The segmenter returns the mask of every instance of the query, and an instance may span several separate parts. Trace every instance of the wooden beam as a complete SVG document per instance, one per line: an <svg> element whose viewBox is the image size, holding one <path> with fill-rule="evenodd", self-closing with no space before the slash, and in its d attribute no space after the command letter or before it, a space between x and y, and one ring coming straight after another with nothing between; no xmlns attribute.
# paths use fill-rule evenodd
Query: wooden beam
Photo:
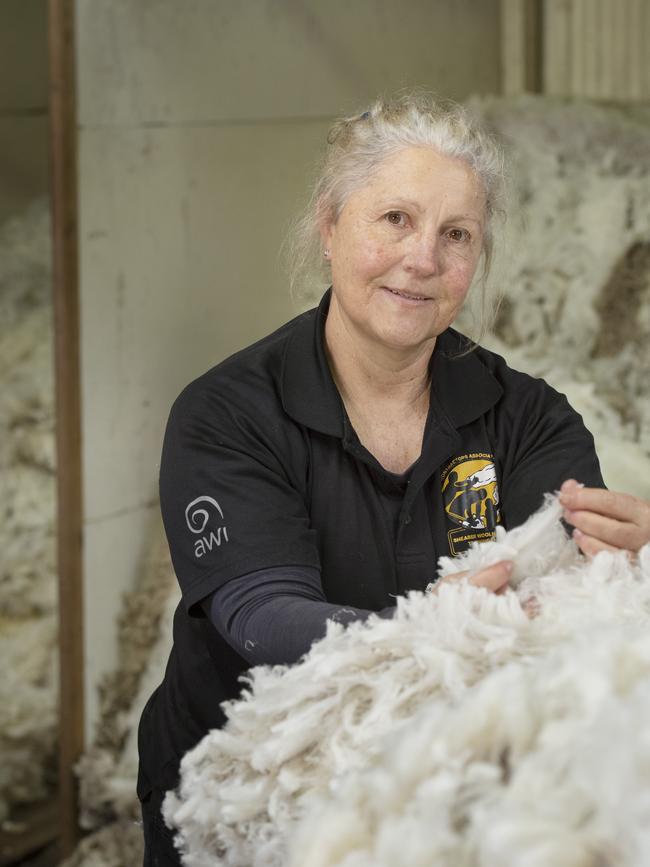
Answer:
<svg viewBox="0 0 650 867"><path fill-rule="evenodd" d="M77 785L73 769L84 748L84 716L81 437L79 341L77 206L77 138L74 28L74 0L48 0L49 23L50 125L54 331L56 396L58 580L59 598L59 727L59 786L61 855L65 857L72 852L80 835L78 823Z"/></svg>
<svg viewBox="0 0 650 867"><path fill-rule="evenodd" d="M572 49L573 17L573 8L564 0L546 0L544 20L544 35L543 92L552 96L566 96L571 92L572 78L577 59Z"/></svg>
<svg viewBox="0 0 650 867"><path fill-rule="evenodd" d="M501 20L501 42L502 92L506 95L515 95L526 92L542 92L542 73L543 5L542 0L501 0L500 10Z"/></svg>

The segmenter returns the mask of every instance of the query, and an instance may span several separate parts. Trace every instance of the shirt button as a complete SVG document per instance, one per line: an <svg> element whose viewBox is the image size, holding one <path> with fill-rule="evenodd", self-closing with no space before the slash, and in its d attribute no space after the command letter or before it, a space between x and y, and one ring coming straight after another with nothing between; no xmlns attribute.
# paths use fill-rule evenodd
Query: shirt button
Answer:
<svg viewBox="0 0 650 867"><path fill-rule="evenodd" d="M407 525L411 523L412 519L411 515L407 513L404 517L403 520L403 525Z"/></svg>

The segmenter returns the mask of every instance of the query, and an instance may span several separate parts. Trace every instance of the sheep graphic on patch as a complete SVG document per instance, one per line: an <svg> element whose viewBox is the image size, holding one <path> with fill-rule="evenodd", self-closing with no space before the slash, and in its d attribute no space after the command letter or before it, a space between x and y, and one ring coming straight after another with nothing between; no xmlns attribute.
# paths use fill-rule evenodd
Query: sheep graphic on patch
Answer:
<svg viewBox="0 0 650 867"><path fill-rule="evenodd" d="M451 554L456 554L466 549L472 541L486 541L494 538L496 525L500 523L499 506L499 496L496 471L492 455L483 453L458 456L445 468L442 478L442 489L445 511L453 527L448 533Z"/></svg>

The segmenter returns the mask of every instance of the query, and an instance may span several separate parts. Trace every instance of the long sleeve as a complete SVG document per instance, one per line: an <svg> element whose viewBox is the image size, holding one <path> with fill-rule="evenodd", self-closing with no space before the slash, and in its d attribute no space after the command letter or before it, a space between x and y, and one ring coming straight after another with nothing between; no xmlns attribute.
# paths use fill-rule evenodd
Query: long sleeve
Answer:
<svg viewBox="0 0 650 867"><path fill-rule="evenodd" d="M259 570L228 581L203 600L200 606L223 638L244 658L251 664L274 664L295 662L310 649L313 642L325 635L328 619L344 624L369 618L371 611L327 602L322 589L319 572L316 568L286 566ZM388 607L379 612L381 617L392 617L395 607Z"/></svg>

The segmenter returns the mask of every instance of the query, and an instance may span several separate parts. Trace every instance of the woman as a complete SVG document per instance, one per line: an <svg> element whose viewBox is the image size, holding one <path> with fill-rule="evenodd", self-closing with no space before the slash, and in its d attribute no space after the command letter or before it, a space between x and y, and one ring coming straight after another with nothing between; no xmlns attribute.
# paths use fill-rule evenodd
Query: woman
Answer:
<svg viewBox="0 0 650 867"><path fill-rule="evenodd" d="M179 758L224 718L219 703L239 693L238 677L252 664L294 662L325 632L328 618L348 622L375 611L391 617L395 596L435 582L435 560L493 536L496 524L516 527L540 505L544 492L560 488L577 543L589 555L603 548L624 548L633 553L650 538L650 506L633 497L604 491L591 436L564 398L544 383L509 369L502 358L472 344L450 327L463 304L481 259L486 278L492 252L492 224L499 212L501 177L499 149L455 107L443 108L420 96L389 103L378 101L370 110L334 126L327 160L302 229L302 250L315 240L331 270L331 286L318 307L227 360L190 385L175 402L166 434L161 472L161 503L175 569L184 594L174 621L174 644L163 683L146 706L140 728L140 780L148 863L179 864L158 814L164 791L177 785ZM511 563L501 562L472 576L472 582L499 593L506 590Z"/></svg>

